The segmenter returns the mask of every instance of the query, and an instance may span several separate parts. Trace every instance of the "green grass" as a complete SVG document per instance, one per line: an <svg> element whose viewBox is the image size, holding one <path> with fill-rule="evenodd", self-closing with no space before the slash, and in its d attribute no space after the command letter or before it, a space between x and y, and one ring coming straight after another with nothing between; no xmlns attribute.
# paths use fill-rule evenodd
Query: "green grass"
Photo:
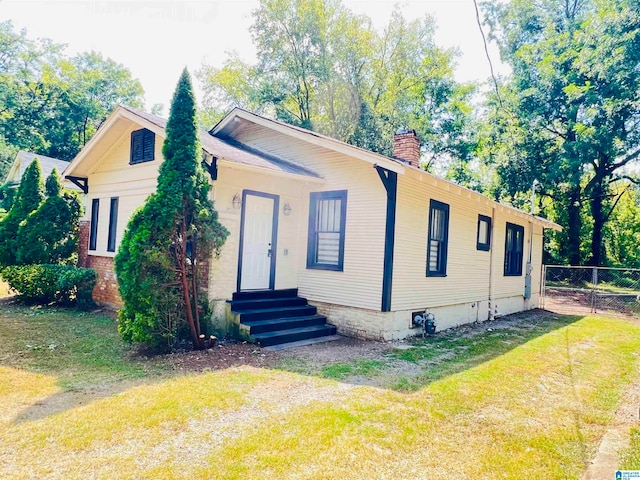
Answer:
<svg viewBox="0 0 640 480"><path fill-rule="evenodd" d="M432 382L475 366L506 353L514 348L531 340L577 321L580 317L547 315L543 316L533 323L520 325L516 328L498 328L468 335L461 335L459 331L453 330L445 332L415 343L413 348L394 351L389 357L423 365L423 373L412 377L398 377L392 388L399 390L406 390L413 391L423 387Z"/></svg>
<svg viewBox="0 0 640 480"><path fill-rule="evenodd" d="M130 479L195 478L238 479L374 479L524 478L545 480L581 478L618 406L622 393L638 376L640 327L623 319L590 316L549 318L528 328L502 329L471 336L449 332L382 358L363 358L317 366L293 356L284 364L307 374L244 367L192 375L173 375L157 360L135 358L118 338L113 320L100 314L0 305L0 451L0 478L107 478ZM353 376L375 377L402 364L421 367L418 378L396 379L408 385L402 390L348 384ZM97 396L90 393L107 384L108 388ZM631 449L640 450L638 433ZM628 466L636 465L630 453Z"/></svg>
<svg viewBox="0 0 640 480"><path fill-rule="evenodd" d="M52 374L58 378L57 384L64 390L69 390L127 379L144 377L151 374L160 373L166 370L165 366L159 362L143 361L128 354L131 348L122 341L117 333L115 320L109 316L53 307L27 307L19 305L5 305L0 308L0 338L2 342L0 357L0 365L26 369L33 372Z"/></svg>
<svg viewBox="0 0 640 480"><path fill-rule="evenodd" d="M368 377L377 375L381 369L385 369L386 363L378 360L357 359L351 362L339 362L323 367L321 371L321 375L326 378L339 379L343 379L350 376L359 376Z"/></svg>
<svg viewBox="0 0 640 480"><path fill-rule="evenodd" d="M622 462L619 468L626 470L640 470L640 428L632 428L630 435L630 446L625 453L624 451Z"/></svg>

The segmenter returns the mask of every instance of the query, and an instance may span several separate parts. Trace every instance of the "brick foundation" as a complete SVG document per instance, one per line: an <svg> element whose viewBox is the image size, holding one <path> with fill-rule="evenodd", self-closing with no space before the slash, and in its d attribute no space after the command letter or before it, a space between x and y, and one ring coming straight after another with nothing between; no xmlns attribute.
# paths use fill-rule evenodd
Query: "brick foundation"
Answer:
<svg viewBox="0 0 640 480"><path fill-rule="evenodd" d="M119 294L117 281L114 269L114 259L111 257L97 256L88 254L88 250L90 222L83 220L80 224L78 265L82 267L91 268L96 271L96 283L92 295L94 301L99 304L108 307L116 309L122 306L122 300Z"/></svg>

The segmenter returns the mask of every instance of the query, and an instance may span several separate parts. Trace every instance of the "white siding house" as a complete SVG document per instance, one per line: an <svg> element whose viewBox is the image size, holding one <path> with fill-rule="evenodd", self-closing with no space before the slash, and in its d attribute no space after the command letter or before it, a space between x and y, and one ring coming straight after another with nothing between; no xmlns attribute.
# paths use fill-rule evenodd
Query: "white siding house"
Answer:
<svg viewBox="0 0 640 480"><path fill-rule="evenodd" d="M382 156L312 132L268 119L236 108L209 132L201 132L202 151L211 174L211 194L221 221L231 231L220 257L209 262L209 295L217 327L243 332L232 324L243 321L231 311L243 292L276 292L294 289L344 334L377 339L401 338L421 332L412 322L413 313L426 311L434 315L438 330L537 307L540 288L543 229L560 227L422 171L416 163L417 156L408 155L410 161ZM118 107L67 169L67 175L86 180L86 213L83 224L82 262L97 269L101 277L93 296L100 302L118 305L119 299L111 262L130 215L156 187L165 120L127 107ZM143 140L154 138L153 152L138 141L142 131L151 132Z"/></svg>

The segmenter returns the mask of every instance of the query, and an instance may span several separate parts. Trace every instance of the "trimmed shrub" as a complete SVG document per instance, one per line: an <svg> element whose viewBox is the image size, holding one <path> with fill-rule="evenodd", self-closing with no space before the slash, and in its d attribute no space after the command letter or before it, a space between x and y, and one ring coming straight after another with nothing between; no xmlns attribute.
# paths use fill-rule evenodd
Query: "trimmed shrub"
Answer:
<svg viewBox="0 0 640 480"><path fill-rule="evenodd" d="M76 267L69 265L63 265L42 264L40 265L12 266L5 267L0 273L3 279L8 283L12 290L16 291L22 300L38 303L48 303L75 304L82 308L87 308L93 305L91 294L96 282L96 274L93 269Z"/></svg>

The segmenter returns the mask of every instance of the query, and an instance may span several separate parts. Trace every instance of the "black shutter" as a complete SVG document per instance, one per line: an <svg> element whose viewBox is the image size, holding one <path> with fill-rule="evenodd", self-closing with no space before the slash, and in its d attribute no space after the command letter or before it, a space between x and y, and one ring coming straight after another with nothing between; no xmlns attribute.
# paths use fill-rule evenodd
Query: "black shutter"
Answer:
<svg viewBox="0 0 640 480"><path fill-rule="evenodd" d="M155 134L148 130L143 130L144 133L143 138L143 144L142 161L150 161L154 159L155 141Z"/></svg>
<svg viewBox="0 0 640 480"><path fill-rule="evenodd" d="M143 146L143 142L142 129L137 131L132 132L131 137L131 152L130 163L137 163L142 161Z"/></svg>

